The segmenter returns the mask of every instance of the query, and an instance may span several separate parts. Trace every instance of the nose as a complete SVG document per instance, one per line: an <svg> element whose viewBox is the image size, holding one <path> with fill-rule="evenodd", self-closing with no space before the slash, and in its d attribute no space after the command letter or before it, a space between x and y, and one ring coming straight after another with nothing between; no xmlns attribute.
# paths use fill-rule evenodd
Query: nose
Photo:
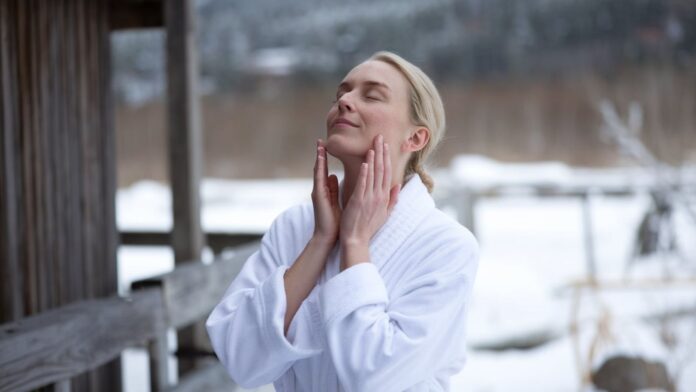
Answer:
<svg viewBox="0 0 696 392"><path fill-rule="evenodd" d="M338 106L341 112L349 111L349 112L354 110L354 107L352 102L349 97L350 93L345 93L341 95L341 96L338 100Z"/></svg>

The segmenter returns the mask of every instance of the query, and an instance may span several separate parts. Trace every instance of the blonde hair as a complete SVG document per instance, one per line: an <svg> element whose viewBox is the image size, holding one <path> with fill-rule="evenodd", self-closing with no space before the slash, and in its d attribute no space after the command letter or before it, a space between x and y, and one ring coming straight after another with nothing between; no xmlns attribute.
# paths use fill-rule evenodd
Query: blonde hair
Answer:
<svg viewBox="0 0 696 392"><path fill-rule="evenodd" d="M438 91L431 79L418 67L394 53L386 51L381 51L372 55L369 60L381 61L395 67L408 80L410 87L410 112L412 124L427 128L430 132L429 139L425 147L413 153L404 172L405 179L416 172L427 187L429 193L433 192L434 182L432 178L425 170L424 166L427 159L442 139L445 133L445 113L443 103Z"/></svg>

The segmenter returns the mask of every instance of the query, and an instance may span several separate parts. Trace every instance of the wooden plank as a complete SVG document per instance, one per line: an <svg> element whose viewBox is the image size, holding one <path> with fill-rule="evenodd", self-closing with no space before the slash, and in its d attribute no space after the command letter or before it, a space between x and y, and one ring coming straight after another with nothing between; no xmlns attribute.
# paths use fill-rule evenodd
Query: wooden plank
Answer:
<svg viewBox="0 0 696 392"><path fill-rule="evenodd" d="M136 289L153 286L162 288L169 326L179 328L187 326L207 316L221 299L225 291L239 272L245 262L259 247L259 241L235 249L234 255L219 259L210 264L190 263L179 266L172 272L151 278L134 282L132 288Z"/></svg>
<svg viewBox="0 0 696 392"><path fill-rule="evenodd" d="M216 392L241 392L242 388L235 383L230 377L223 365L217 360L206 361L200 368L192 372L180 380L177 385L166 390L168 392L195 392L199 391Z"/></svg>
<svg viewBox="0 0 696 392"><path fill-rule="evenodd" d="M47 55L51 53L47 50L50 4L41 5L37 4L34 10L35 23L31 24L33 35L32 41L33 51L33 67L34 89L33 93L35 105L33 109L37 134L37 159L36 163L41 177L38 183L37 205L40 207L39 214L40 221L37 227L41 236L42 249L43 253L40 257L42 281L41 285L44 309L49 309L61 305L59 292L61 272L57 265L57 256L54 248L57 231L55 227L55 210L51 201L55 191L54 186L55 180L52 166L50 161L53 154L52 138L53 134L48 110L51 101L48 92L48 86L49 78L47 74L52 65Z"/></svg>
<svg viewBox="0 0 696 392"><path fill-rule="evenodd" d="M530 183L517 185L509 184L494 185L481 188L474 188L469 190L480 197L495 197L521 195L528 195L536 197L583 197L589 192L598 195L618 197L634 195L638 190L637 188L628 186L554 186Z"/></svg>
<svg viewBox="0 0 696 392"><path fill-rule="evenodd" d="M36 316L32 316L13 323L0 326L0 391L25 391L69 378L95 368L118 356L124 348L144 344L146 340L155 338L166 326L162 293L157 289L137 291L127 298L113 297L83 301L48 311Z"/></svg>
<svg viewBox="0 0 696 392"><path fill-rule="evenodd" d="M80 94L65 94L66 89L62 95L65 102L66 124L66 158L70 164L69 168L69 175L66 181L66 186L71 190L72 194L68 196L68 213L64 224L71 228L64 233L69 239L69 253L73 264L82 265L85 256L81 248L83 239L83 227L80 223L84 220L80 201L80 197L75 197L79 190L82 173L80 134L78 104ZM67 88L75 88L75 81L78 70L77 65L77 59L79 51L77 43L77 23L72 22L77 19L77 7L75 3L67 3L64 8L64 17L66 21L65 44L66 60L64 72ZM82 278L81 274L67 273L67 297L74 301L84 296L80 282Z"/></svg>
<svg viewBox="0 0 696 392"><path fill-rule="evenodd" d="M107 269L104 273L105 282L101 296L118 292L118 264L117 255L119 243L119 238L116 217L117 167L114 109L112 86L112 77L111 38L108 26L109 18L107 1L102 1L97 25L98 30L95 34L95 52L99 58L99 71L94 82L99 88L99 96L95 97L96 106L94 112L100 114L95 122L95 129L101 138L98 152L101 158L100 199L101 205L100 209L102 218L103 236L100 244L105 254L102 259Z"/></svg>
<svg viewBox="0 0 696 392"><path fill-rule="evenodd" d="M18 146L17 135L19 131L18 116L16 104L17 98L17 71L14 63L9 60L16 57L14 52L15 44L15 10L11 8L10 2L1 1L0 6L0 164L0 273L4 281L0 290L0 322L6 322L16 320L23 316L22 284L19 254L18 212L20 197L17 174L19 170L16 153Z"/></svg>
<svg viewBox="0 0 696 392"><path fill-rule="evenodd" d="M53 275L48 266L48 243L46 237L46 210L43 201L46 190L46 177L43 165L42 137L40 104L40 79L38 70L39 66L40 38L38 34L38 21L36 17L36 10L41 8L37 0L27 0L26 4L27 30L28 60L27 65L28 70L29 86L28 92L29 104L28 116L31 120L32 145L31 180L34 184L33 207L35 211L35 220L32 229L37 239L36 269L37 267L36 282L37 312L50 309L51 293L50 293Z"/></svg>
<svg viewBox="0 0 696 392"><path fill-rule="evenodd" d="M211 232L205 234L206 242L211 248L215 254L219 254L223 249L228 248L235 247L252 242L257 241L261 239L262 234L252 233L231 233ZM167 246L171 245L171 232L141 231L122 231L120 234L120 243L123 245L148 246L152 245Z"/></svg>
<svg viewBox="0 0 696 392"><path fill-rule="evenodd" d="M70 174L68 170L68 161L66 148L69 138L67 127L65 122L66 102L62 95L67 89L64 75L65 65L65 27L66 21L62 13L63 7L54 2L50 11L54 18L54 23L50 23L51 31L48 38L49 50L48 54L50 59L55 59L50 68L51 72L50 78L51 82L50 101L52 132L53 137L52 148L52 164L55 178L66 184ZM69 210L67 200L70 196L69 185L61 187L61 183L56 183L51 198L54 204L56 223L53 229L56 233L56 246L55 253L59 272L66 270L70 259L69 252L69 238L74 232L66 222L69 215ZM66 304L72 301L69 295L70 283L66 273L61 273L59 277L57 299L60 304Z"/></svg>
<svg viewBox="0 0 696 392"><path fill-rule="evenodd" d="M637 290L639 291L689 287L696 287L696 277L681 277L659 278L638 278L627 280L614 279L596 280L590 280L585 278L572 280L572 281L558 288L556 292L560 294L564 293L569 290L575 290L589 288L596 290Z"/></svg>
<svg viewBox="0 0 696 392"><path fill-rule="evenodd" d="M20 117L21 133L20 155L22 170L22 185L23 203L20 215L24 222L21 235L22 247L20 257L23 261L23 271L26 296L24 300L26 313L31 314L41 310L38 297L37 271L39 271L37 264L37 254L39 250L38 236L35 230L36 210L34 203L36 195L34 183L35 177L33 170L34 163L33 144L34 134L31 118L31 74L28 66L30 61L29 48L27 35L29 18L28 3L18 1L16 10L17 30L17 53L16 61L18 72L19 97L18 101Z"/></svg>
<svg viewBox="0 0 696 392"><path fill-rule="evenodd" d="M89 33L87 29L87 21L89 17L84 2L80 0L74 16L76 23L76 35L74 36L76 48L76 68L73 76L75 84L74 88L78 92L75 110L77 114L79 138L80 148L78 149L81 162L81 173L79 187L75 190L83 201L80 207L82 222L80 227L82 255L81 263L71 265L70 274L82 278L77 282L82 292L79 298L93 298L97 296L96 289L101 282L102 277L98 275L99 271L96 261L99 260L100 252L95 252L95 243L99 237L95 214L98 213L95 204L93 189L97 184L92 182L96 175L97 158L94 149L94 132L89 126L89 89L97 86L90 86L87 78L90 71L88 65L90 61L87 41Z"/></svg>
<svg viewBox="0 0 696 392"><path fill-rule="evenodd" d="M118 291L117 257L117 248L118 236L115 211L116 177L115 131L113 121L113 107L111 87L111 57L109 19L109 0L102 0L98 2L87 0L89 16L86 21L89 33L88 50L90 60L88 64L89 101L89 126L94 138L93 150L96 164L95 177L91 178L91 183L95 215L94 223L98 234L93 244L95 253L99 254L98 273L99 280L93 295L100 297L111 295ZM108 363L95 370L91 390L114 391L122 391L121 360L117 355Z"/></svg>

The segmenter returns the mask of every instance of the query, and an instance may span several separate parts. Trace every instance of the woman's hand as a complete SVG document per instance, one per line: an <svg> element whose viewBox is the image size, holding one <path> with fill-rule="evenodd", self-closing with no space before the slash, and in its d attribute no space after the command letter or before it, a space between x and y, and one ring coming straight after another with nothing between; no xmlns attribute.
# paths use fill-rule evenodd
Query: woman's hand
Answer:
<svg viewBox="0 0 696 392"><path fill-rule="evenodd" d="M314 237L316 240L327 245L333 246L338 239L339 227L341 212L338 200L339 187L336 175L328 176L328 170L326 150L321 139L317 139L316 159L314 169L314 184L311 197L313 202L315 222Z"/></svg>
<svg viewBox="0 0 696 392"><path fill-rule="evenodd" d="M378 135L374 141L374 149L370 149L367 154L366 162L362 163L359 176L354 190L342 213L340 225L340 240L344 250L361 248L364 252L354 252L363 254L373 235L383 226L397 201L400 189L400 185L391 186L392 177L390 156L388 144L384 143L382 135ZM344 260L347 268L352 264L350 260Z"/></svg>

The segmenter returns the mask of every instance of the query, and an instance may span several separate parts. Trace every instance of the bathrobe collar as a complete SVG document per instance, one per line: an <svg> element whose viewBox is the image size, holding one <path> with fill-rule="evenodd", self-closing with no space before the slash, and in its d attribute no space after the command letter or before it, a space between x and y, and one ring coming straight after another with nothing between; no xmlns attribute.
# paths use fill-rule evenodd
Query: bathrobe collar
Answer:
<svg viewBox="0 0 696 392"><path fill-rule="evenodd" d="M371 239L369 247L372 263L378 266L385 262L413 231L424 218L436 207L433 199L419 175L414 174L407 178L399 194L398 200L386 222ZM342 208L342 199L344 179L339 183L339 202Z"/></svg>

